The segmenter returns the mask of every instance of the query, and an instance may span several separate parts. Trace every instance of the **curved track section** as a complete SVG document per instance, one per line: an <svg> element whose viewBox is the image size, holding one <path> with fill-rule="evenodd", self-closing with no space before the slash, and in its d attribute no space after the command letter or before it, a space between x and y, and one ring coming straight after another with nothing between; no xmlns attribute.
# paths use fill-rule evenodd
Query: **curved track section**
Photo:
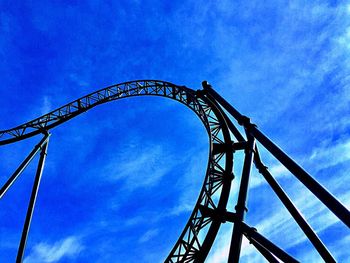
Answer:
<svg viewBox="0 0 350 263"><path fill-rule="evenodd" d="M225 211L229 196L231 181L233 178L232 172L233 166L233 154L229 147L225 147L232 144L229 130L226 124L225 119L216 103L208 98L203 91L195 91L183 86L178 86L168 82L152 80L142 80L122 83L105 88L80 98L36 119L11 129L0 131L0 145L12 143L43 133L47 133L51 129L98 105L108 102L124 98L136 96L149 96L147 95L166 97L177 101L185 105L197 114L207 130L210 145L208 165L203 185L193 211L184 229L175 245L164 262L203 262L207 256L222 222L220 218L214 218L207 216L205 212L207 207L219 211Z"/></svg>

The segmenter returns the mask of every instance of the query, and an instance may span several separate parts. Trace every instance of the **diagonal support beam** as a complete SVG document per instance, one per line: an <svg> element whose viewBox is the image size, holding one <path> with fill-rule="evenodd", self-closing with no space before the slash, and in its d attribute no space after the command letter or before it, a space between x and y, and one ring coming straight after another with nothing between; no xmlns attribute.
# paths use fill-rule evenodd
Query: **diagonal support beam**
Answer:
<svg viewBox="0 0 350 263"><path fill-rule="evenodd" d="M253 124L250 123L249 118L241 114L211 87L208 82L204 81L202 83L204 89L237 120L240 125L244 126L247 131L253 136L278 160L301 182L323 203L346 225L350 228L350 211L330 193L309 174L290 157L285 153L265 135Z"/></svg>
<svg viewBox="0 0 350 263"><path fill-rule="evenodd" d="M243 222L242 223L243 234L250 240L254 240L260 244L272 253L277 257L284 262L290 262L297 263L298 261L292 257L283 250L259 233L257 232L255 228L252 228Z"/></svg>
<svg viewBox="0 0 350 263"><path fill-rule="evenodd" d="M2 187L0 190L0 199L4 196L7 191L19 176L25 169L38 152L41 148L48 140L50 135L49 134L45 134L43 138L34 148L20 165L8 180Z"/></svg>
<svg viewBox="0 0 350 263"><path fill-rule="evenodd" d="M22 262L26 245L26 243L29 231L33 213L37 196L40 183L43 170L47 153L48 141L46 141L41 149L40 157L32 189L31 197L30 198L28 207L24 224L21 238L17 254L16 262L18 263Z"/></svg>
<svg viewBox="0 0 350 263"><path fill-rule="evenodd" d="M279 262L268 250L255 240L253 239L248 240L253 244L258 251L269 261L267 262L274 263L279 263Z"/></svg>
<svg viewBox="0 0 350 263"><path fill-rule="evenodd" d="M341 203L309 174L294 161L269 139L256 128L252 127L250 131L260 143L276 157L291 173L311 191L314 195L336 215L340 220L350 228L350 213L345 206Z"/></svg>
<svg viewBox="0 0 350 263"><path fill-rule="evenodd" d="M259 171L261 173L277 195L294 219L316 249L322 258L327 262L335 262L335 260L327 248L320 239L295 206L288 196L283 190L278 183L272 176L268 170L262 162L260 158L257 146L255 146L255 150L254 161L256 167ZM239 141L245 141L243 136L241 135L228 116L223 112L227 123L231 131Z"/></svg>
<svg viewBox="0 0 350 263"><path fill-rule="evenodd" d="M235 224L239 224L241 225L242 233L252 242L256 241L258 243L274 255L284 262L288 262L295 263L300 262L298 261L287 253L258 232L255 228L249 226L245 223L238 220L236 214L231 212L226 212L226 214L225 219L230 222L232 222Z"/></svg>
<svg viewBox="0 0 350 263"><path fill-rule="evenodd" d="M322 258L327 262L336 262L331 254L315 232L313 230L311 227L289 198L282 188L264 165L259 156L258 149L256 146L255 152L256 152L254 161L257 168L260 172L287 209L299 226L305 234L316 249Z"/></svg>
<svg viewBox="0 0 350 263"><path fill-rule="evenodd" d="M298 261L276 245L270 241L265 237L259 233L258 233L256 229L249 226L245 223L239 220L236 213L225 211L215 210L211 208L200 206L199 208L203 216L212 218L215 220L219 220L223 222L227 221L235 224L236 225L240 225L242 232L255 247L259 246L258 251L262 253L267 259L272 258L267 253L273 254L274 256L278 258L284 262L298 263ZM264 250L263 253L260 249Z"/></svg>
<svg viewBox="0 0 350 263"><path fill-rule="evenodd" d="M227 124L230 130L238 142L245 142L246 140L240 132L232 122L230 118L227 115L223 109L221 112L222 113ZM210 94L209 95L210 97Z"/></svg>

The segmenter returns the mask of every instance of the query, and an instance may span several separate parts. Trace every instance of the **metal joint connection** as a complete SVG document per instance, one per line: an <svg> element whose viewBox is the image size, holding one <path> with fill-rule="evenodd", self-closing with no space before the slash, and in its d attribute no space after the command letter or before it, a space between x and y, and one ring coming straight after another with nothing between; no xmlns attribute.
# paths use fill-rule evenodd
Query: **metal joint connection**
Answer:
<svg viewBox="0 0 350 263"><path fill-rule="evenodd" d="M245 210L243 211L248 212L248 208L245 206L240 205L236 205L235 208L236 211L241 210Z"/></svg>
<svg viewBox="0 0 350 263"><path fill-rule="evenodd" d="M226 221L226 217L227 211L226 209L221 209L215 208L217 209L212 209L202 205L200 205L199 208L200 211L203 216L203 217L207 217L212 219L214 221L219 221L223 223L227 222Z"/></svg>
<svg viewBox="0 0 350 263"><path fill-rule="evenodd" d="M47 152L49 135L49 130L100 104L127 97L146 95L163 96L180 102L195 112L204 125L208 133L210 145L208 166L203 185L193 211L183 231L166 260L167 263L184 262L204 262L209 252L222 223L229 222L234 223L228 262L238 262L242 243L242 235L246 236L259 252L270 262L278 262L277 258L284 262L299 262L294 258L263 236L253 227L248 226L244 221L245 215L248 211L247 205L250 175L253 161L258 170L268 183L304 233L316 249L325 262L336 262L331 254L278 183L272 176L267 168L260 159L258 148L255 142L257 141L283 165L341 220L346 225L350 228L350 213L345 206L341 203L257 128L248 117L243 115L217 93L207 81L202 82L203 90L195 90L158 80L140 80L117 84L91 93L29 122L8 130L0 131L0 145L5 145L32 137L41 134L45 135L20 165L0 190L0 198L2 197L40 150L40 156L17 255L17 262L21 262L23 256ZM230 195L231 182L234 177L233 170L233 153L238 150L244 150L244 161L235 214L226 210ZM234 119L243 126L246 134L246 140L232 121Z"/></svg>
<svg viewBox="0 0 350 263"><path fill-rule="evenodd" d="M233 151L242 150L246 150L248 146L247 142L245 141L239 141L241 142L236 142L232 144L232 149Z"/></svg>

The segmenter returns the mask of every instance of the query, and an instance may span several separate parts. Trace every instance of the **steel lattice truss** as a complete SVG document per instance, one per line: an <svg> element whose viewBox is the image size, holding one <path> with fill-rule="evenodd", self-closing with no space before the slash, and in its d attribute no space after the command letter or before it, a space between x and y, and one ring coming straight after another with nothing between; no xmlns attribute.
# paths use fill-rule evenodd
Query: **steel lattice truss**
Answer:
<svg viewBox="0 0 350 263"><path fill-rule="evenodd" d="M135 96L160 96L175 100L185 105L198 115L207 131L209 139L209 155L206 173L201 191L193 211L182 233L167 258L164 262L204 262L209 252L222 223L229 222L234 224L228 262L238 262L241 248L242 236L246 236L261 254L270 262L298 262L297 260L246 224L244 219L250 172L253 163L272 188L313 245L326 262L335 262L334 258L294 205L282 188L275 180L261 160L256 143L257 140L274 156L345 224L350 228L350 212L324 188L262 133L250 122L248 118L242 115L211 88L207 82L203 82L204 90L195 91L183 86L178 86L168 82L153 80L143 80L122 83L105 88L78 99L36 119L11 129L0 131L0 145L8 144L41 134L44 136L29 154L0 190L0 199L40 150L40 157L17 256L17 262L22 262L31 220L46 156L48 142L51 129L100 104L124 98ZM245 155L236 209L236 213L226 211L233 175L233 159L234 151L244 150ZM245 129L245 136L242 135L233 123L234 118Z"/></svg>

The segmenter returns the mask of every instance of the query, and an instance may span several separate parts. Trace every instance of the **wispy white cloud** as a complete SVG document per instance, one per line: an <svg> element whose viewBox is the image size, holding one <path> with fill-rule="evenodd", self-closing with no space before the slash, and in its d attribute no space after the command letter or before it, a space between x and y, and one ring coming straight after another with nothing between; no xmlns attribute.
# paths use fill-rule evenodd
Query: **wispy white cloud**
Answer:
<svg viewBox="0 0 350 263"><path fill-rule="evenodd" d="M319 147L314 149L310 158L310 161L314 163L316 165L317 169L318 170L339 164L340 163L350 160L350 138L345 138L344 140L340 140L334 143L335 142L325 142L325 144Z"/></svg>
<svg viewBox="0 0 350 263"><path fill-rule="evenodd" d="M311 166L313 171L315 175L323 169L326 169L336 165L341 164L350 160L350 138L346 138L344 139L340 139L336 142L324 141L320 146L313 148L310 156L305 156L299 157L304 160L306 166ZM276 160L273 160L266 153L262 155L262 159L267 159L268 161L272 161L273 165L268 168L273 177L278 180L279 178L288 179L294 176L281 164L276 162ZM268 184L260 173L256 173L252 175L250 183L250 189L256 188ZM329 178L329 185L331 185L335 188L339 187L339 182L344 181L343 176L346 176L346 171L343 170L338 176L333 176Z"/></svg>
<svg viewBox="0 0 350 263"><path fill-rule="evenodd" d="M144 146L141 152L137 145L128 149L128 152L123 152L111 158L103 170L106 179L111 180L122 180L127 190L133 190L138 188L151 187L156 185L162 178L165 175L181 160L172 158L162 146L158 144Z"/></svg>
<svg viewBox="0 0 350 263"><path fill-rule="evenodd" d="M224 226L221 227L225 227L226 232L222 233L222 231L220 231L220 235L218 236L210 254L209 255L207 260L208 262L219 263L227 262L228 255L229 251L229 246L228 242L230 241L231 233L229 230L231 229Z"/></svg>
<svg viewBox="0 0 350 263"><path fill-rule="evenodd" d="M286 178L291 176L290 172L281 164L275 164L268 168L269 171L275 179L282 178L280 177ZM259 187L267 184L267 183L263 176L259 173L252 173L251 179L249 184L249 188L251 189ZM252 168L255 169L255 167Z"/></svg>
<svg viewBox="0 0 350 263"><path fill-rule="evenodd" d="M24 259L24 263L50 263L59 262L63 258L73 258L79 255L79 254L84 248L79 238L75 236L70 236L63 239L52 244L50 244L43 242L36 244L31 250L28 256Z"/></svg>
<svg viewBox="0 0 350 263"><path fill-rule="evenodd" d="M207 262L220 263L226 263L227 261L230 247L230 243L232 232L232 227L225 225L227 226L222 226L223 231L220 230L220 234L215 242L213 247L207 259ZM254 246L243 236L240 257L240 262L266 262L262 256L256 250Z"/></svg>
<svg viewBox="0 0 350 263"><path fill-rule="evenodd" d="M41 115L43 115L51 111L52 110L53 110L51 102L51 100L50 96L44 96L43 99L42 105L40 111L36 111L36 114Z"/></svg>
<svg viewBox="0 0 350 263"><path fill-rule="evenodd" d="M273 214L267 217L254 226L261 233L284 249L289 249L308 240L305 235L300 229L284 207L277 206L275 207L270 207ZM322 204L308 192L302 194L294 203L305 216L308 221L315 231L319 233L329 228L340 221ZM218 239L217 244L208 262L226 262L231 238L231 229L228 228ZM241 256L251 259L255 257L254 261L247 260L246 262L260 262L260 256L256 255L257 251L254 247L246 242L247 243L243 243ZM318 256L316 250L309 251L306 253L298 253L297 258L308 263L310 258L320 260L320 256ZM342 246L332 250L337 257L341 257L344 253L338 252L345 247ZM350 194L347 193L339 197L343 200L348 200L348 202L344 204L349 206ZM331 243L331 247L335 248L335 245ZM284 238L280 238L282 234Z"/></svg>
<svg viewBox="0 0 350 263"><path fill-rule="evenodd" d="M207 150L200 148L198 148L188 154L185 159L187 159L188 168L185 173L179 179L176 186L180 189L186 189L180 192L180 196L178 198L178 204L174 207L171 208L170 214L176 216L182 213L192 211L194 207L199 194L202 183L205 177L207 158ZM188 189L194 189L191 191Z"/></svg>
<svg viewBox="0 0 350 263"><path fill-rule="evenodd" d="M290 124L288 132L298 133L295 129L304 126L316 133L320 129L336 130L335 123L347 116L348 105L344 98L349 96L349 85L342 85L348 75L345 70L348 66L345 60L345 48L341 45L347 42L346 24L350 21L344 17L344 5L332 6L324 1L312 2L307 4L296 1L288 5L282 4L279 0L271 6L257 2L247 4L239 3L232 4L227 1L221 1L216 5L221 15L213 23L211 35L215 36L210 44L214 52L222 63L226 65L226 71L216 85L218 89L229 86L233 88L224 90L223 94L230 100L230 96L237 107L256 120L259 125L267 125L267 127L277 127L293 117L300 124L295 127ZM226 21L251 21L243 32L232 23L229 27ZM268 10L277 13L276 20L261 19L260 15ZM310 118L299 118L299 112L307 108L311 111ZM321 86L330 74L333 81L328 89ZM322 94L326 95L323 102L315 103ZM268 27L258 26L257 22L270 23ZM249 100L240 100L236 97L245 97ZM336 83L343 83L338 87L332 87ZM231 65L226 62L230 57ZM215 4L210 10L215 10ZM247 51L242 55L241 50ZM331 73L336 69L336 74ZM344 124L344 119L339 125Z"/></svg>
<svg viewBox="0 0 350 263"><path fill-rule="evenodd" d="M348 247L350 243L350 234L349 234L345 236L345 237L337 239L331 247L332 251L335 251L339 258L339 262L348 262L350 261L350 257L347 247L348 249Z"/></svg>
<svg viewBox="0 0 350 263"><path fill-rule="evenodd" d="M273 240L278 240L283 248L290 248L307 240L307 238L294 221L285 208L281 207L281 208L275 207L273 215L260 222L256 227L258 230L267 235ZM301 211L317 233L319 233L340 221L336 217L309 192L305 192L294 202L297 208ZM283 239L279 238L283 232Z"/></svg>
<svg viewBox="0 0 350 263"><path fill-rule="evenodd" d="M291 217L286 213L285 208L276 208L272 208L273 215L268 217L255 226L258 231L274 242L283 249L289 249L307 240L306 236L302 232ZM313 225L317 225L315 228L316 232L320 232L335 224L338 220L331 215L327 214L327 210L323 208L315 201L307 201L307 214L312 219L308 221ZM208 262L214 262L216 263L227 262L227 258L230 244L232 230L229 228L227 232L223 233L218 239L217 243L213 248L213 252L208 259ZM241 251L241 258L243 262L265 262L261 255L257 252L256 248L245 239L244 238ZM310 259L310 257L314 259L320 260L320 258L315 250L304 254L293 255L303 262L310 262L305 259ZM295 203L303 210L305 210L305 200L303 196ZM280 238L282 234L284 238Z"/></svg>
<svg viewBox="0 0 350 263"><path fill-rule="evenodd" d="M303 3L296 1L287 5L281 1L266 3L259 1L225 1L215 2L192 1L190 5L180 4L181 7L163 17L156 16L158 22L161 17L164 23L158 23L156 27L165 25L163 31L155 31L151 16L141 23L148 24L149 28L140 27L134 35L123 34L116 25L125 20L128 26L140 21L140 16L136 13L130 18L128 8L118 8L117 16L111 19L100 20L91 15L84 9L76 19L67 21L77 22L72 35L65 35L68 40L67 45L71 51L68 59L60 55L68 64L58 67L69 73L62 74L54 72L59 80L52 80L64 94L72 94L71 88L89 83L114 82L118 75L124 78L147 76L165 76L179 79L187 84L192 81L197 85L200 78L211 78L214 85L222 90L224 97L232 100L247 115L251 114L257 121L259 125L264 124L277 130L287 124L288 130L299 129L300 150L304 151L308 136L318 138L321 130L337 137L337 131L347 131L350 121L348 114L349 90L349 80L344 77L346 62L350 60L344 56L344 50L349 51L349 29L345 30L346 21L336 13L344 9L349 15L350 5L334 7L325 1ZM172 158L165 147L156 145L154 150L150 144L145 153L136 154L131 151L112 157L104 172L108 180L117 180L123 183L128 191L156 186L172 167L166 160L162 161L162 156ZM191 189L179 193L178 203L171 212L176 215L191 211L199 191L192 185L199 185L203 179L200 169L206 161L194 158L193 162L198 164L178 185L180 189ZM331 143L327 143L314 150L315 155L309 163L318 162L318 170L337 164L332 155L323 154L322 150L335 154L340 152L343 146L339 143L338 149L330 150ZM156 67L158 61L154 61L153 42L142 43L149 35L152 39L166 34L168 42L159 37L166 50L161 50L166 63L174 63L167 67ZM296 198L297 202L308 217L315 218L325 212L312 202L306 203ZM52 19L46 11L43 19L32 19L36 26L49 32L58 32L52 25ZM343 88L324 88L319 85L336 66L336 73L333 77ZM287 176L282 168L273 164L270 169L276 179ZM7 26L2 22L7 32L18 31L19 26L12 23ZM264 184L260 177L256 181L253 177L251 187L257 188ZM322 219L312 221L318 231L324 227ZM68 12L58 12L51 10L53 14L69 14L78 7L69 6ZM0 50L1 54L9 53L7 47L13 46L11 40ZM79 133L86 133L103 126L99 123ZM99 32L100 22L104 29L109 26L116 31ZM130 219L129 225L138 224L140 217ZM291 115L299 110L302 114L299 120ZM148 55L146 49L133 46L133 42L152 51ZM114 211L118 210L118 200L111 205ZM288 134L281 130L282 135L291 144ZM35 14L40 15L43 8L37 6ZM79 148L75 155L84 153L86 148ZM321 102L315 95L326 94ZM337 186L344 179L337 175ZM123 61L121 71L116 60ZM242 255L254 255L245 249ZM176 53L168 43L175 43ZM312 117L305 118L305 108ZM173 31L177 31L180 37L174 38ZM341 195L341 200L350 200L347 196ZM16 65L22 59L15 56ZM100 53L100 59L94 58L96 53ZM42 110L49 108L49 100ZM122 43L122 38L127 39L128 44ZM273 231L267 225L264 231ZM219 252L217 262L223 258ZM16 76L23 81L17 74L1 74ZM133 52L123 48L130 46ZM273 222L281 220L277 215ZM102 6L98 6L99 11L103 13ZM313 132L306 133L304 127ZM81 40L74 44L74 38ZM108 6L108 11L116 6ZM142 15L146 9L142 5ZM189 66L191 60L197 62ZM143 69L135 70L135 65ZM189 8L193 12L188 16ZM49 19L48 23L39 23ZM173 67L176 71L167 71ZM78 21L85 21L84 26ZM135 53L137 57L128 56ZM92 49L96 45L100 49ZM83 31L75 30L82 27ZM125 53L129 58L122 57ZM280 213L277 207L275 212ZM142 63L151 61L155 63ZM297 236L292 239L299 240Z"/></svg>
<svg viewBox="0 0 350 263"><path fill-rule="evenodd" d="M282 164L275 164L269 169L276 179L283 178L288 180L288 190L296 206L302 213L313 228L318 233L325 231L339 222L339 219L325 206L310 192L305 189L301 191L300 186ZM290 249L308 240L305 235L284 207L275 204L267 209L271 212L266 213L266 218L262 220L255 226L259 232L275 242L281 247L285 249ZM349 140L340 141L334 145L327 145L315 148L312 155L304 158L307 162L316 164L315 171L319 171L345 161L349 160ZM219 239L213 249L214 251L209 258L209 262L226 262L228 253L231 236L230 228L228 232L217 238ZM253 246L243 243L241 259L245 262L263 262L261 258ZM327 183L334 187L335 192L340 193L339 189L347 179L342 176L347 175L348 171L339 171L339 176L335 176L329 177ZM307 262L320 260L320 257L315 250L300 251L297 256L300 260ZM261 177L253 176L250 187L256 188L267 185ZM345 206L350 206L350 194L346 192L337 196ZM338 251L344 248L344 245L335 249L335 245L331 243L332 250L339 259L344 253Z"/></svg>
<svg viewBox="0 0 350 263"><path fill-rule="evenodd" d="M159 229L151 229L147 231L139 238L138 242L141 243L143 243L149 241L151 239L155 238L159 232Z"/></svg>

